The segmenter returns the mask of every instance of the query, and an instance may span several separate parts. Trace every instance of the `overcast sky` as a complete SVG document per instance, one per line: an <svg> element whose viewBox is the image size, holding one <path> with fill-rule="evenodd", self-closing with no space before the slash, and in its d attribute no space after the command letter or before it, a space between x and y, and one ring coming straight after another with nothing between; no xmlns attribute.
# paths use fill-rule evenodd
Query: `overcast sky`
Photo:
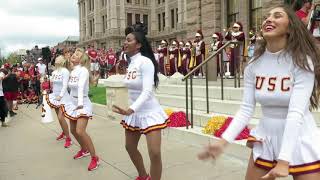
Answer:
<svg viewBox="0 0 320 180"><path fill-rule="evenodd" d="M2 56L14 51L21 49L30 49L37 44L40 48L47 45L52 46L66 39L69 35L75 36L79 36L78 11L77 0L0 0L0 47Z"/></svg>

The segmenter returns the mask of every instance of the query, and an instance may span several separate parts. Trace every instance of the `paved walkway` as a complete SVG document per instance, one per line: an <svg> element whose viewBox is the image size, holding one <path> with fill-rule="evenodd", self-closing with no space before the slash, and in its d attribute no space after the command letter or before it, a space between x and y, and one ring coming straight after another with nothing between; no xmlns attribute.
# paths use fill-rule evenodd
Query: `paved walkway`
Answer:
<svg viewBox="0 0 320 180"><path fill-rule="evenodd" d="M89 162L89 158L85 158L78 160L73 160L73 155L78 151L79 147L75 145L68 149L63 148L64 141L59 142L55 140L60 131L57 121L48 125L40 124L40 109L36 110L34 105L30 105L28 109L26 106L20 106L17 116L13 118L8 128L0 128L0 180L55 180L59 179L68 180L132 180L136 176L136 172L124 148L124 133L118 122L108 121L102 117L96 116L89 124L88 130L95 144L97 153L100 157L102 161L100 168L92 172L87 172L87 166ZM196 154L202 149L199 147L195 147L171 140L165 137L163 140L163 180L243 180L247 163L246 160L241 160L225 156L221 157L216 163L204 162L196 160ZM143 155L145 163L148 170L149 162L147 154L145 138L142 138L139 147Z"/></svg>

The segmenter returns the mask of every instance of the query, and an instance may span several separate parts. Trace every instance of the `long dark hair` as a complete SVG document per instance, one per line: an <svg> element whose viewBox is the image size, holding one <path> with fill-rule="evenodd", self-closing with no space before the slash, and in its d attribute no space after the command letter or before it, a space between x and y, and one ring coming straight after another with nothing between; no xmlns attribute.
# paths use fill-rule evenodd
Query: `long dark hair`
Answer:
<svg viewBox="0 0 320 180"><path fill-rule="evenodd" d="M276 6L283 9L287 15L289 20L289 30L287 38L287 44L285 48L284 47L284 52L286 52L292 56L293 64L307 71L312 71L310 65L308 64L307 55L311 58L314 68L315 80L314 88L310 99L311 109L317 109L319 103L320 81L320 53L318 48L316 44L316 40L311 34L301 20L299 20L295 13L294 13L290 7L286 6ZM252 61L253 62L256 60L265 52L267 43L264 39L258 42L257 48L254 53L254 57Z"/></svg>
<svg viewBox="0 0 320 180"><path fill-rule="evenodd" d="M133 34L137 42L141 44L140 52L141 54L142 55L150 59L152 62L154 66L154 85L157 89L159 83L158 72L159 72L158 63L155 58L154 55L153 51L149 42L148 41L147 37L146 39L147 29L145 25L141 23L138 23L134 25L126 28L125 33L126 37L129 33Z"/></svg>

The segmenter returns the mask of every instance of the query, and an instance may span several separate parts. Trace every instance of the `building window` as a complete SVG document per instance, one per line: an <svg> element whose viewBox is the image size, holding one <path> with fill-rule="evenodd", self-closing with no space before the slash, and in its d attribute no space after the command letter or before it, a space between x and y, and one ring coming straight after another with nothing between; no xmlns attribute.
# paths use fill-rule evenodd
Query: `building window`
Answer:
<svg viewBox="0 0 320 180"><path fill-rule="evenodd" d="M166 25L165 22L165 12L163 12L162 15L162 22L163 20L162 25L162 30L164 30Z"/></svg>
<svg viewBox="0 0 320 180"><path fill-rule="evenodd" d="M127 3L132 3L132 0L127 0Z"/></svg>
<svg viewBox="0 0 320 180"><path fill-rule="evenodd" d="M92 20L89 20L89 35L92 36L93 34L93 25Z"/></svg>
<svg viewBox="0 0 320 180"><path fill-rule="evenodd" d="M176 8L176 25L178 22L178 8Z"/></svg>
<svg viewBox="0 0 320 180"><path fill-rule="evenodd" d="M161 4L161 0L158 0L158 4Z"/></svg>
<svg viewBox="0 0 320 180"><path fill-rule="evenodd" d="M93 19L92 24L92 30L94 36L95 33L95 19Z"/></svg>
<svg viewBox="0 0 320 180"><path fill-rule="evenodd" d="M92 0L92 12L94 9L94 0Z"/></svg>
<svg viewBox="0 0 320 180"><path fill-rule="evenodd" d="M147 25L148 25L148 15L145 15L144 13L143 18L143 23Z"/></svg>
<svg viewBox="0 0 320 180"><path fill-rule="evenodd" d="M135 23L141 22L140 19L140 14L135 14Z"/></svg>
<svg viewBox="0 0 320 180"><path fill-rule="evenodd" d="M158 30L160 33L161 29L161 14L158 14Z"/></svg>
<svg viewBox="0 0 320 180"><path fill-rule="evenodd" d="M135 4L140 4L140 0L135 0Z"/></svg>
<svg viewBox="0 0 320 180"><path fill-rule="evenodd" d="M91 0L89 2L89 11L90 13L92 9L92 5Z"/></svg>
<svg viewBox="0 0 320 180"><path fill-rule="evenodd" d="M103 33L105 33L108 27L107 26L107 15L103 15L105 16L102 16L102 21L103 29Z"/></svg>
<svg viewBox="0 0 320 180"><path fill-rule="evenodd" d="M171 28L174 28L175 26L175 19L174 14L175 16L174 9L171 9Z"/></svg>
<svg viewBox="0 0 320 180"><path fill-rule="evenodd" d="M101 6L104 7L105 5L105 0L100 0L101 2Z"/></svg>
<svg viewBox="0 0 320 180"><path fill-rule="evenodd" d="M84 30L84 36L86 36L86 31L87 33L86 29L87 25L86 27L86 22L84 20L84 24L83 22L84 26L83 25Z"/></svg>
<svg viewBox="0 0 320 180"><path fill-rule="evenodd" d="M127 13L127 26L131 26L132 24L132 13Z"/></svg>
<svg viewBox="0 0 320 180"><path fill-rule="evenodd" d="M146 5L148 5L148 0L143 0L143 4Z"/></svg>
<svg viewBox="0 0 320 180"><path fill-rule="evenodd" d="M86 5L84 1L83 5L82 10L83 8L83 15L86 16Z"/></svg>
<svg viewBox="0 0 320 180"><path fill-rule="evenodd" d="M102 16L102 24L103 32L104 34L106 29L105 24L105 16Z"/></svg>
<svg viewBox="0 0 320 180"><path fill-rule="evenodd" d="M239 7L238 5L239 1L237 0L228 0L227 3L227 24L228 26L232 26L231 22L232 23L233 23L237 21L239 17Z"/></svg>
<svg viewBox="0 0 320 180"><path fill-rule="evenodd" d="M165 0L162 0L163 3L165 3Z"/></svg>
<svg viewBox="0 0 320 180"><path fill-rule="evenodd" d="M262 0L251 0L250 3L250 29L255 30L259 30L261 28L262 20Z"/></svg>

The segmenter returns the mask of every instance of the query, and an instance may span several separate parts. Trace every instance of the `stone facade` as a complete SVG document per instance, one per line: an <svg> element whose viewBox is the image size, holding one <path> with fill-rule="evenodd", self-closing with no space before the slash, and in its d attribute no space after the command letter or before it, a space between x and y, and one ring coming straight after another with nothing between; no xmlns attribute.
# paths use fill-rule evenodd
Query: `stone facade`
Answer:
<svg viewBox="0 0 320 180"><path fill-rule="evenodd" d="M273 7L284 3L284 0L78 0L80 27L80 41L79 46L93 45L99 48L120 48L124 40L124 30L128 25L133 24L137 21L148 23L148 36L155 48L163 38L169 41L173 39L184 40L193 40L195 33L198 29L202 29L205 39L206 44L209 45L213 33L227 28L233 22L227 22L230 17L230 8L234 9L235 20L242 22L246 33L248 32L252 23L251 18L253 2L257 3L260 17ZM320 0L315 1L320 3Z"/></svg>

